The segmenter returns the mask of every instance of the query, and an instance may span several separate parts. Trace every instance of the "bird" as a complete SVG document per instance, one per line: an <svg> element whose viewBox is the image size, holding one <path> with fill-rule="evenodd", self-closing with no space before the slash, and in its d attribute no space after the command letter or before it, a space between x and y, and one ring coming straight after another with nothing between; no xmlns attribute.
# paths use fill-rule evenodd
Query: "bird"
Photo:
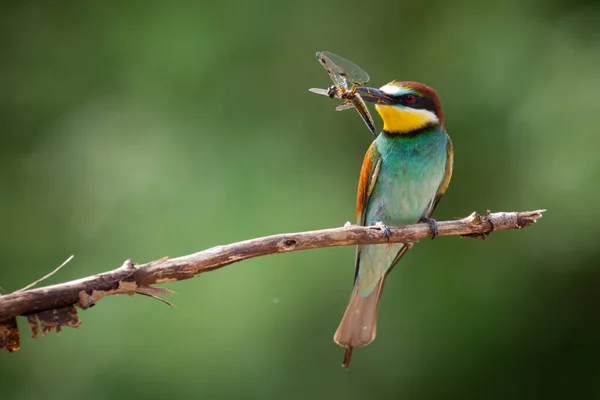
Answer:
<svg viewBox="0 0 600 400"><path fill-rule="evenodd" d="M359 178L357 195L356 216L359 225L380 227L385 236L389 234L388 226L394 226L425 222L429 224L433 239L437 234L437 222L430 217L449 186L453 168L453 144L446 130L440 100L435 90L421 83L405 81L392 81L380 88L358 87L357 92L366 101L375 103L375 108L383 121L383 130L374 140L365 154ZM342 365L348 370L354 348L368 345L375 339L378 308L386 277L411 246L403 243L385 243L372 245L359 245L356 252L354 285L348 305L334 336L334 342L346 349Z"/></svg>

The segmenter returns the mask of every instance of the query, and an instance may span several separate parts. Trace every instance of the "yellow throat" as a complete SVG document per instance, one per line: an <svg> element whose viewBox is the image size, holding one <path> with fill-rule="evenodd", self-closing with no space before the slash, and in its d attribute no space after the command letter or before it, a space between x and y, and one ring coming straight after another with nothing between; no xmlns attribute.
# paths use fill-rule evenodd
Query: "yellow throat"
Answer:
<svg viewBox="0 0 600 400"><path fill-rule="evenodd" d="M429 124L440 122L435 114L428 110L405 108L400 108L395 106L378 104L374 106L384 122L384 131L391 133L402 134L411 132L423 128Z"/></svg>

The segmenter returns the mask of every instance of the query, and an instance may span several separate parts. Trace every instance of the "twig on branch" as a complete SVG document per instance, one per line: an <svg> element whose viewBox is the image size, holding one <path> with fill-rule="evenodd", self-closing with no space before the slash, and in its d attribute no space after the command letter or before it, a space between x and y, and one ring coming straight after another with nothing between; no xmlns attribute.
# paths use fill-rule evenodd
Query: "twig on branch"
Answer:
<svg viewBox="0 0 600 400"><path fill-rule="evenodd" d="M93 276L55 285L28 290L21 290L0 296L0 347L10 351L19 349L19 336L15 316L26 316L32 329L33 337L37 336L39 319L44 334L53 329L60 331L61 326L77 327L80 323L75 306L84 309L94 306L97 301L106 295L125 294L143 294L171 304L157 296L173 293L169 290L150 285L188 279L204 272L211 271L250 258L272 254L326 247L365 244L377 244L391 242L415 243L420 239L432 236L428 224L420 223L398 227L390 227L389 239L382 234L379 227L368 227L353 225L336 228L304 232L273 235L215 247L196 253L171 259L165 257L145 264L135 265L128 259L117 269ZM438 222L438 236L484 237L493 231L527 227L541 218L543 210L538 211L489 213L483 216L474 213L462 219L451 221Z"/></svg>
<svg viewBox="0 0 600 400"><path fill-rule="evenodd" d="M69 256L64 262L55 269L49 273L45 275L39 279L29 284L23 288L16 291L13 293L17 293L25 291L31 288L41 282L49 278L56 273L74 258L74 255Z"/></svg>

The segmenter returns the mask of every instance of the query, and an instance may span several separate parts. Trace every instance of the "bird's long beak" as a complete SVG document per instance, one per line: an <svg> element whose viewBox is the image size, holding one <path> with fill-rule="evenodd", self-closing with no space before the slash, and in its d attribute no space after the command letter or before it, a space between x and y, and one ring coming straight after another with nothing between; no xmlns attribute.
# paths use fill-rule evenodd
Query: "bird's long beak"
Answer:
<svg viewBox="0 0 600 400"><path fill-rule="evenodd" d="M366 101L377 104L382 104L386 105L395 104L396 102L392 97L386 94L378 88L364 87L360 86L356 88L356 92L359 93L363 100Z"/></svg>

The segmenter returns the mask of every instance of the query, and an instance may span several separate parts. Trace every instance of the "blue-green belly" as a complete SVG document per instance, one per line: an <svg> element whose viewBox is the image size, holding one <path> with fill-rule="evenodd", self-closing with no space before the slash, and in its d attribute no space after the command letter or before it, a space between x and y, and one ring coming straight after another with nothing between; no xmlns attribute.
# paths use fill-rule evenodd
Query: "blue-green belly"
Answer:
<svg viewBox="0 0 600 400"><path fill-rule="evenodd" d="M379 221L391 226L415 223L421 216L429 215L434 197L444 177L446 165L446 157L447 135L442 129L413 136L391 136L382 133L376 140L377 148L381 155L382 161L376 183L367 205L366 224L371 225ZM403 246L401 243L361 246L360 251L358 284L359 294L363 296L369 295L378 281L392 265L396 256Z"/></svg>

